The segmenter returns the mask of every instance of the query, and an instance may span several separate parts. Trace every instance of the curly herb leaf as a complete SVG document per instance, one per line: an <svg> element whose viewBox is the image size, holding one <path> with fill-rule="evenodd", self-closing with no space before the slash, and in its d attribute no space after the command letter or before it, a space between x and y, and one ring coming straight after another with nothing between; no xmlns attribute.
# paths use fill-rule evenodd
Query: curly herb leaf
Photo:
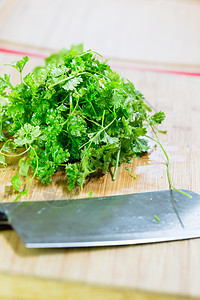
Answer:
<svg viewBox="0 0 200 300"><path fill-rule="evenodd" d="M26 56L24 57L20 60L12 63L10 64L6 64L13 67L18 71L19 71L21 74L24 68L26 63L28 62L29 58L30 57Z"/></svg>
<svg viewBox="0 0 200 300"><path fill-rule="evenodd" d="M27 159L24 157L22 157L19 162L19 169L20 167L19 172L19 174L23 176L28 177L28 173L30 165L30 159L25 160Z"/></svg>
<svg viewBox="0 0 200 300"><path fill-rule="evenodd" d="M17 173L12 177L11 181L13 188L19 192L21 192L21 186L23 183L19 177L19 174Z"/></svg>
<svg viewBox="0 0 200 300"><path fill-rule="evenodd" d="M14 142L16 146L22 146L27 144L31 145L33 141L37 139L41 133L41 132L38 125L35 127L30 124L24 124L24 126L16 132Z"/></svg>

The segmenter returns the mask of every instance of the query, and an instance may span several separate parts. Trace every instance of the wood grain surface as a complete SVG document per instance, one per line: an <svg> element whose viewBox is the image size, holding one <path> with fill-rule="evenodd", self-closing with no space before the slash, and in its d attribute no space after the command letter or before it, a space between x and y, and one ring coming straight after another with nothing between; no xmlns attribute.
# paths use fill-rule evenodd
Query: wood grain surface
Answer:
<svg viewBox="0 0 200 300"><path fill-rule="evenodd" d="M100 300L104 299L109 300L178 300L186 300L189 298L186 296L168 295L161 293L154 293L131 289L127 289L118 287L108 287L91 284L85 284L80 282L76 282L61 280L54 280L46 278L25 276L13 274L1 273L0 274L1 287L0 292L0 300L44 300L49 299L64 300L81 300L85 299ZM197 300L200 298L193 297L189 299Z"/></svg>
<svg viewBox="0 0 200 300"><path fill-rule="evenodd" d="M94 283L138 288L156 291L193 295L200 295L199 274L200 266L199 251L200 239L175 242L134 246L81 249L40 250L26 249L14 231L1 232L0 239L0 270L24 274L52 277ZM198 133L200 85L200 78L194 77L160 74L147 72L129 71L123 70L124 75L135 83L136 87L142 91L146 97L157 110L165 110L167 117L162 127L168 131L167 135L160 135L161 140L170 157L171 164L170 171L175 186L192 190L200 194L199 178L200 138ZM157 148L143 158L135 159L132 165L124 164L120 167L116 182L112 180L109 173L99 179L95 178L86 184L83 191L78 190L70 193L66 191L64 175L59 171L49 186L43 186L35 181L32 187L28 200L39 200L60 199L70 197L87 197L92 190L94 196L112 195L145 191L167 189L168 185L166 173L165 159L161 150ZM14 161L10 161L8 168L1 168L1 201L12 201L15 197L6 186L10 186L10 180L17 168ZM125 169L126 166L134 168L137 176L135 180L131 177ZM6 55L3 61L8 62L13 61L16 57ZM31 68L35 60L31 58ZM9 67L2 67L2 71ZM17 75L13 72L13 78Z"/></svg>
<svg viewBox="0 0 200 300"><path fill-rule="evenodd" d="M4 40L13 47L17 41L24 45L23 49L28 45L34 52L37 46L53 48L68 46L72 43L85 42L86 47L92 48L101 52L105 55L116 58L111 60L112 66L134 83L156 110L164 110L167 116L162 128L167 130L167 134L159 136L170 158L170 171L174 185L179 188L189 189L200 194L200 137L199 133L200 109L200 77L164 74L132 70L128 61L127 68L119 69L120 58L130 59L134 62L170 64L180 68L193 68L197 69L200 63L200 43L198 30L200 5L199 1L155 1L151 1L151 5L146 1L102 1L93 7L91 1L85 1L85 5L81 4L76 14L78 21L73 23L73 19L70 13L74 8L72 2L58 0L54 5L52 1L46 1L0 0L0 33L1 45L5 45ZM107 286L131 288L190 296L200 296L200 258L199 254L200 244L200 239L133 246L99 248L46 250L38 249L26 249L14 231L10 231L0 232L0 271L25 275L45 277ZM43 200L87 197L89 192L93 192L93 196L103 196L166 189L168 188L165 160L162 150L158 147L141 159L134 159L133 164L124 164L120 167L116 181L112 181L110 174L106 174L101 178L93 178L87 183L82 191L78 189L70 193L66 190L66 182L62 172L58 172L49 186L44 186L35 181L32 186L29 196L21 200ZM8 168L0 168L0 194L2 202L11 201L15 198L10 188L10 180L17 170L16 161L9 161ZM18 78L16 73L2 64L16 60L20 56L0 53L0 73L12 72L12 82L17 82ZM141 27L136 24L143 36L138 36L133 29L136 16L133 3L141 13ZM43 63L40 59L32 58L26 69L26 73L36 65ZM125 169L126 166L134 169L138 179L133 179ZM154 32L149 39L144 39L148 33L145 29L149 27ZM129 18L121 13L123 4L123 10L129 13ZM129 32L121 32L115 29L125 29ZM154 28L161 23L160 30ZM123 25L127 18L127 26ZM115 24L113 28L110 23ZM101 15L104 21L100 20Z"/></svg>

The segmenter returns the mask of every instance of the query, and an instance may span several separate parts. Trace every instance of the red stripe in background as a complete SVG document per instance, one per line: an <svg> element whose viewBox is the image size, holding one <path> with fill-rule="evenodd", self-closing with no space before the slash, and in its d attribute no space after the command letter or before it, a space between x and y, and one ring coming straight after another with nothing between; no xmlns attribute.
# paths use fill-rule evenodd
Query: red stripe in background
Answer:
<svg viewBox="0 0 200 300"><path fill-rule="evenodd" d="M200 77L200 72L185 71L179 70L161 69L149 67L145 67L133 65L125 65L118 63L120 64L115 63L111 63L112 66L117 68L141 71L154 72L158 73L173 74L178 75L195 76Z"/></svg>
<svg viewBox="0 0 200 300"><path fill-rule="evenodd" d="M40 53L35 53L23 51L14 50L0 47L0 52L11 54L13 54L25 56L35 57L39 58L44 59L48 56L45 55Z"/></svg>
<svg viewBox="0 0 200 300"><path fill-rule="evenodd" d="M185 71L179 70L160 69L156 68L148 67L144 67L140 66L123 64L119 63L112 63L112 62L109 64L116 68L124 69L141 71L152 72L169 74L182 75L191 76L195 76L200 77L200 72ZM36 53L24 51L15 50L11 49L5 48L0 47L0 52L11 54L21 55L24 56L35 57L43 59L47 58L47 55L40 53Z"/></svg>

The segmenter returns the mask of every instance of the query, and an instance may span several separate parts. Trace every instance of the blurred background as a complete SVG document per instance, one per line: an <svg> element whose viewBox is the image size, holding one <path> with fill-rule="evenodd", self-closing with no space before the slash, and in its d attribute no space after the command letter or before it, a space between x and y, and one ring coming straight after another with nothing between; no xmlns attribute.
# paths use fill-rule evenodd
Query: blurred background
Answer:
<svg viewBox="0 0 200 300"><path fill-rule="evenodd" d="M0 42L7 42L38 47L46 47L52 49L59 49L63 47L69 47L73 44L83 43L86 49L92 49L107 57L124 59L142 63L161 64L170 64L194 67L200 66L200 1L196 0L99 0L94 1L90 0L78 0L74 1L64 0L0 0Z"/></svg>

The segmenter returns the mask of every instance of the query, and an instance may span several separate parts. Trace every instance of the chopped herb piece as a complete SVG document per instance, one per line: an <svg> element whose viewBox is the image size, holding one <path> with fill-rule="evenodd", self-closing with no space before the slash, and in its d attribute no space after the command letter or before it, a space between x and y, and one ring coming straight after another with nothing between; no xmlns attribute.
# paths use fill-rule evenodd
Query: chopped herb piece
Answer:
<svg viewBox="0 0 200 300"><path fill-rule="evenodd" d="M157 215L154 215L154 217L159 223L160 221L160 220Z"/></svg>
<svg viewBox="0 0 200 300"><path fill-rule="evenodd" d="M132 171L131 168L126 167L124 168L128 171Z"/></svg>
<svg viewBox="0 0 200 300"><path fill-rule="evenodd" d="M131 174L130 172L128 173L133 179L137 179L137 178L136 174Z"/></svg>

